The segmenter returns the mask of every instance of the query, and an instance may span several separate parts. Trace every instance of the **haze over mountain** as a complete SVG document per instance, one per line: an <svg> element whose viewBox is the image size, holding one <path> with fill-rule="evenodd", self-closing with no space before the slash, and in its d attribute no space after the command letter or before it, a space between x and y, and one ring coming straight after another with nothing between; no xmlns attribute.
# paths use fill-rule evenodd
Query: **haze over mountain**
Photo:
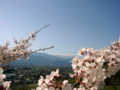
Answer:
<svg viewBox="0 0 120 90"><path fill-rule="evenodd" d="M11 64L14 65L43 65L58 66L71 66L71 62L70 62L74 57L70 55L50 55L46 53L40 53L34 52L36 53L32 53L29 57L31 57L27 60L23 60L21 57L21 60L16 60L14 63L12 60Z"/></svg>
<svg viewBox="0 0 120 90"><path fill-rule="evenodd" d="M75 56L67 54L59 55L51 55L46 53L42 53L38 52L40 53L35 52L35 53L30 54L32 55L39 56L52 60L60 59L61 60L71 59L72 60Z"/></svg>
<svg viewBox="0 0 120 90"><path fill-rule="evenodd" d="M58 57L66 59L70 59L76 57L74 55L64 54L60 55L55 55L53 56L58 56Z"/></svg>

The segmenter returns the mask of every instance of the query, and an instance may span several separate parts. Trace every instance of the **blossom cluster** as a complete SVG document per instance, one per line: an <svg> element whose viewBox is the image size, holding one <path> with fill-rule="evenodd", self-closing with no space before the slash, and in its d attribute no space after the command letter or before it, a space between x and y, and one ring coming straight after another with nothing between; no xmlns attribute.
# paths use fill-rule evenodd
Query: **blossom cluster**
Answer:
<svg viewBox="0 0 120 90"><path fill-rule="evenodd" d="M24 38L26 39L21 40L18 42L16 38L15 40L15 37L13 43L14 41L15 45L13 48L8 49L8 47L10 44L8 41L5 45L1 46L0 44L0 67L4 67L3 66L6 62L8 65L8 67L11 61L12 59L12 61L16 61L17 59L20 60L21 58L20 59L21 55L24 60L25 60L29 59L28 54L29 56L32 52L31 48L29 51L25 50L31 46L33 44L29 43L30 38L32 40L32 41L35 40L36 36L36 34L44 28L48 27L50 25L47 25L45 26L39 30L34 33L32 31L31 34L29 37L29 38ZM46 49L50 49L54 47L55 46L51 46L51 47L43 49L35 50L38 51L43 50L44 51Z"/></svg>
<svg viewBox="0 0 120 90"><path fill-rule="evenodd" d="M3 73L2 75L3 71L3 69L7 68L3 66L5 65L3 64L8 64L8 67L11 61L12 59L12 61L16 61L17 59L19 60L21 59L21 55L24 60L25 60L29 59L28 54L29 56L32 52L33 53L31 49L29 51L25 50L33 44L30 43L29 45L29 40L32 39L30 40L35 40L36 36L36 34L44 28L48 26L50 25L48 25L46 26L45 26L39 30L34 33L32 31L31 34L28 39L26 38L22 40L19 41L21 42L16 41L18 40L14 38L14 41L12 41L16 44L15 45L14 47L9 49L8 47L10 44L8 41L5 45L1 46L0 44L0 90L8 90L10 85L10 82L5 82L2 80L6 77ZM54 47L55 46L52 46L47 48L36 50L34 52L42 50L44 51L46 49L50 49Z"/></svg>
<svg viewBox="0 0 120 90"><path fill-rule="evenodd" d="M0 90L9 90L9 87L11 82L9 81L4 82L3 78L4 80L6 77L6 75L5 74L1 74L3 73L3 69L1 67L0 70Z"/></svg>
<svg viewBox="0 0 120 90"><path fill-rule="evenodd" d="M98 90L104 87L102 86L105 85L104 80L108 77L110 78L111 76L116 74L116 72L118 72L120 68L120 39L119 37L119 41L110 42L113 44L111 46L107 46L103 49L99 50L96 50L92 48L83 48L78 51L78 55L82 55L85 57L78 58L77 56L70 62L72 62L72 66L74 73L75 74L70 74L69 73L70 77L75 78L76 82L76 86L74 86L78 88L78 90L87 90L85 89L94 90Z"/></svg>
<svg viewBox="0 0 120 90"><path fill-rule="evenodd" d="M60 76L59 71L57 68L56 72L54 71L52 71L50 75L46 75L46 79L43 78L43 76L39 76L41 77L38 82L38 86L40 86L35 89L37 90L72 90L71 85L72 84L68 84L68 80L66 80L62 81L61 78L61 74Z"/></svg>
<svg viewBox="0 0 120 90"><path fill-rule="evenodd" d="M78 51L78 55L83 56L80 58L76 56L75 57L71 62L72 62L72 68L74 72L74 74L69 74L70 77L75 79L76 82L75 83L71 88L71 85L67 83L69 82L66 79L65 81L56 83L56 81L55 77L61 78L61 75L58 74L58 70L57 68L56 72L52 71L51 74L46 76L46 79L45 79L41 76L39 77L41 77L38 82L38 86L36 90L99 90L103 88L105 84L104 82L107 77L109 77L110 79L111 76L116 74L120 68L120 39L119 37L119 41L114 42L110 42L113 44L110 46L106 46L104 49L98 50L91 48L83 48ZM65 86L64 82L66 82L66 84ZM66 88L65 87L66 85Z"/></svg>
<svg viewBox="0 0 120 90"><path fill-rule="evenodd" d="M24 50L26 49L31 45L28 45L28 39L21 40L20 43L19 41L18 43L16 38L14 42L17 44L13 47L15 48L12 48L8 49L8 47L10 44L8 41L5 45L1 46L0 47L0 90L9 90L10 82L11 81L7 81L5 82L2 80L6 77L3 73L2 75L3 71L2 67L3 68L4 68L4 64L7 63L8 65L8 67L11 61L12 59L12 61L16 61L17 59L20 60L20 56L22 56L23 59L26 60L30 57L26 57L30 54L31 54L31 50L27 51ZM35 34L34 36L32 32L31 34L30 37L33 41Z"/></svg>
<svg viewBox="0 0 120 90"><path fill-rule="evenodd" d="M8 64L12 61L10 60L14 61L18 60L16 59L20 60L20 56L22 56L23 59L26 60L30 57L26 57L31 54L31 50L27 51L24 51L32 44L28 44L28 40L30 39L24 39L19 42L18 43L16 38L14 41L16 43L14 47L9 49L8 48L8 47L10 44L8 41L5 45L1 46L0 47L0 67L2 67L5 63L9 63ZM36 37L32 37L34 36L32 32L30 36L32 40Z"/></svg>

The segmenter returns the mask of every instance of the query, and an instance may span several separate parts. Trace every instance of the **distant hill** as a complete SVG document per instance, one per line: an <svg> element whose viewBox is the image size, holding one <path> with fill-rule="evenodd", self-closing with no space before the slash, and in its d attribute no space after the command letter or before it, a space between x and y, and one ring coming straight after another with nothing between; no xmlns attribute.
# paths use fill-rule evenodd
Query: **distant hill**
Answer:
<svg viewBox="0 0 120 90"><path fill-rule="evenodd" d="M52 64L58 66L71 66L71 62L65 61L63 61L58 59L54 61L53 60Z"/></svg>
<svg viewBox="0 0 120 90"><path fill-rule="evenodd" d="M36 53L32 53L31 55L40 56L51 60L55 60L59 59L62 60L71 59L71 60L76 56L72 56L68 55L70 56L65 55L67 56L63 55L50 55L46 53L42 53L38 52L40 53L34 52Z"/></svg>
<svg viewBox="0 0 120 90"><path fill-rule="evenodd" d="M21 57L21 60L16 60L14 63L13 61L9 64L14 65L42 65L57 66L71 66L71 62L70 61L74 58L69 58L57 56L51 55L44 53L35 53L37 52L34 53L29 56L30 58L27 60L23 60Z"/></svg>

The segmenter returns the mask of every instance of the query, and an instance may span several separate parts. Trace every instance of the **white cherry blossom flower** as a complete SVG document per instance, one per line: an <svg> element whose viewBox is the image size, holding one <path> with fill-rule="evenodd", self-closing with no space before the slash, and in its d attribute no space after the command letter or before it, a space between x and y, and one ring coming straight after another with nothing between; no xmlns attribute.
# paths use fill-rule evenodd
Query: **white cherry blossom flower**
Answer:
<svg viewBox="0 0 120 90"><path fill-rule="evenodd" d="M79 56L84 55L84 53L87 53L87 49L85 47L79 50L77 55L81 55Z"/></svg>

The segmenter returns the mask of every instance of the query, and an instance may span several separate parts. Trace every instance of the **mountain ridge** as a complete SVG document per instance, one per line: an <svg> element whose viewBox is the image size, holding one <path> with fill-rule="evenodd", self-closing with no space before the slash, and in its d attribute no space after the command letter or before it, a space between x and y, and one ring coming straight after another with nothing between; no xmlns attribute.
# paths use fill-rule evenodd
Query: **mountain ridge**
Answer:
<svg viewBox="0 0 120 90"><path fill-rule="evenodd" d="M71 62L70 61L74 58L66 58L52 55L50 55L46 53L35 53L37 52L34 53L30 55L29 54L29 59L27 60L23 60L21 57L21 60L16 60L15 62L13 61L9 64L13 65L42 65L57 66L71 66Z"/></svg>

